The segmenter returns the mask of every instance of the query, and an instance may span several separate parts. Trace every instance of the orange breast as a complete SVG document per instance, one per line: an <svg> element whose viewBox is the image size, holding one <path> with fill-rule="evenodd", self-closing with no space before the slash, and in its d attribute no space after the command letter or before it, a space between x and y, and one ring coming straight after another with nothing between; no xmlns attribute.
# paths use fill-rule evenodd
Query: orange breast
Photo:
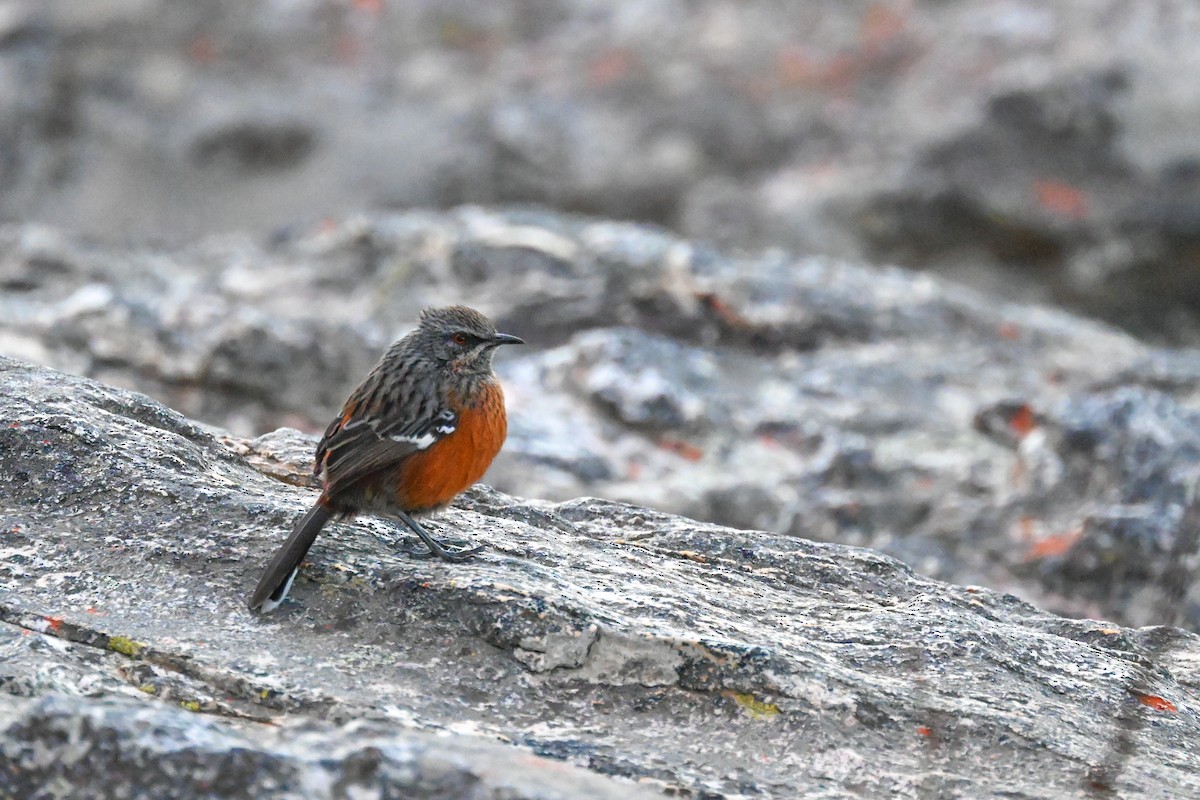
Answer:
<svg viewBox="0 0 1200 800"><path fill-rule="evenodd" d="M506 437L507 425L503 393L498 383L490 383L484 389L479 400L472 406L459 408L457 429L427 449L406 459L400 471L396 500L401 507L410 512L433 510L448 504L456 496L482 477L500 449Z"/></svg>

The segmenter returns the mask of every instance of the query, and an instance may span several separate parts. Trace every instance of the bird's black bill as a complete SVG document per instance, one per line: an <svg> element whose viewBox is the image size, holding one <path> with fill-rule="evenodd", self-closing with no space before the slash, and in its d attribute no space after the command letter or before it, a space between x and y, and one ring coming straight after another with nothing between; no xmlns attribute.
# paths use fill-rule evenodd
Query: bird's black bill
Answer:
<svg viewBox="0 0 1200 800"><path fill-rule="evenodd" d="M493 337L492 341L495 345L518 344L525 344L524 340L516 336L502 333L498 333Z"/></svg>

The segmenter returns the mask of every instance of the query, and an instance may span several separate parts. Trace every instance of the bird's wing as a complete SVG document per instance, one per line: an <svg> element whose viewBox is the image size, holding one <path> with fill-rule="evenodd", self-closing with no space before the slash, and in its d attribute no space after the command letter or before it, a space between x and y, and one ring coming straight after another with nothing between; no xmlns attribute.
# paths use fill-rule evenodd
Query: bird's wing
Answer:
<svg viewBox="0 0 1200 800"><path fill-rule="evenodd" d="M383 416L345 416L333 422L317 449L317 469L324 469L326 489L334 491L340 487L346 487L380 470L394 466L412 454L426 449L440 439L454 432L458 423L457 415L448 408L415 420Z"/></svg>

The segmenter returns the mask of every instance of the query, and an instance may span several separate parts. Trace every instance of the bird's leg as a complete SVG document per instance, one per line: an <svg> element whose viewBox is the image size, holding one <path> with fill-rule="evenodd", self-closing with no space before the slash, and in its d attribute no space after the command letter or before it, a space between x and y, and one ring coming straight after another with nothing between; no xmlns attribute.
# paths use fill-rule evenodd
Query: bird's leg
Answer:
<svg viewBox="0 0 1200 800"><path fill-rule="evenodd" d="M484 546L478 546L461 550L449 550L422 528L410 514L400 510L396 510L397 516L414 532L419 536L429 549L425 551L410 549L405 551L411 556L417 558L427 558L436 556L447 562L462 562L470 560L478 553L483 550Z"/></svg>

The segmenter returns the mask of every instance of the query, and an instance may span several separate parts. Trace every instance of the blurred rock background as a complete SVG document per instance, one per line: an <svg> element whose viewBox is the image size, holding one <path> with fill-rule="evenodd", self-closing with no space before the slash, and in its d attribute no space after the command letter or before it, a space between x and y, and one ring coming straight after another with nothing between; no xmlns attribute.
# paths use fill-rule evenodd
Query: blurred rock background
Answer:
<svg viewBox="0 0 1200 800"><path fill-rule="evenodd" d="M1046 3L1012 0L820 0L813 2L502 0L486 3L409 0L200 0L183 4L160 0L6 0L0 7L0 216L11 221L44 221L110 240L188 242L203 234L236 230L260 234L362 209L525 203L655 224L729 248L768 246L933 269L1006 295L1057 302L1165 341L1196 341L1200 292L1193 277L1200 255L1200 52L1200 7L1189 1Z"/></svg>
<svg viewBox="0 0 1200 800"><path fill-rule="evenodd" d="M104 0L8 0L0 15L0 352L148 392L184 412L248 437L285 425L317 431L386 344L428 303L472 302L536 345L501 359L514 417L509 448L488 480L512 493L558 499L585 493L638 502L722 523L877 547L938 578L1008 589L1056 610L1133 622L1200 623L1189 582L1196 541L1181 527L1197 470L1200 360L1191 350L1159 350L1111 327L1005 300L1057 303L1160 345L1200 341L1200 83L1200 5L1169 0L1046 4L1011 0L762 2L502 0L480 3L403 0ZM902 264L983 289L983 296L910 271L856 265Z"/></svg>

